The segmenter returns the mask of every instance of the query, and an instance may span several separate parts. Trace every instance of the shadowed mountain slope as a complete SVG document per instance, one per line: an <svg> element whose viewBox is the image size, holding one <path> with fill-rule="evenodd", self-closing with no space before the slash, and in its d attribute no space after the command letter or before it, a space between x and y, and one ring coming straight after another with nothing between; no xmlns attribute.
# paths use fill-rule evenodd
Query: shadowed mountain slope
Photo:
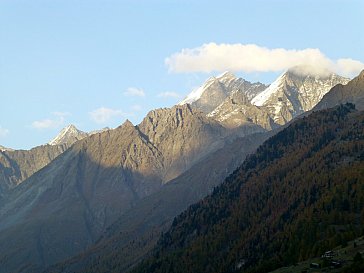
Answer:
<svg viewBox="0 0 364 273"><path fill-rule="evenodd" d="M171 178L178 176L207 155L223 147L229 132L216 122L205 117L203 113L192 109L187 105L163 109L150 112L140 126L134 126L128 121L118 128L89 136L78 141L69 149L44 168L10 191L6 201L0 203L0 257L1 265L0 272L11 272L19 270L23 272L38 271L44 267L81 252L98 238L106 228L127 211L133 207L143 198L157 191ZM165 149L165 144L176 149ZM156 114L159 119L154 119Z"/></svg>
<svg viewBox="0 0 364 273"><path fill-rule="evenodd" d="M142 263L132 272L218 272L268 272L280 266L290 264L321 253L341 243L356 237L361 233L364 222L363 184L364 180L364 113L353 110L353 105L347 105L319 112L293 122L290 126L268 140L251 156L207 198L192 206L176 218L168 232L163 235L159 241L153 258Z"/></svg>
<svg viewBox="0 0 364 273"><path fill-rule="evenodd" d="M110 227L97 244L83 254L79 255L68 261L51 268L46 272L123 272L127 271L149 253L159 237L161 231L166 230L169 226L173 217L185 209L191 204L197 201L210 193L214 187L218 185L220 181L235 169L243 161L247 154L251 153L270 135L266 134L259 134L237 139L227 144L221 149L213 153L192 167L184 173L163 187L160 191L147 197L130 210L121 217Z"/></svg>

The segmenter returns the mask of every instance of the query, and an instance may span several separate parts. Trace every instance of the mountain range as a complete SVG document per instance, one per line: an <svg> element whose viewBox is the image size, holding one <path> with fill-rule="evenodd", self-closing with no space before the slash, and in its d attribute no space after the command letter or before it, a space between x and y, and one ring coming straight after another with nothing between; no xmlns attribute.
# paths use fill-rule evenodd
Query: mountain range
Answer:
<svg viewBox="0 0 364 273"><path fill-rule="evenodd" d="M82 132L72 125L67 127L47 145L40 146L28 151L0 151L0 218L0 272L39 272L51 265L74 256L70 259L48 269L47 272L81 272L87 268L87 272L111 272L112 267L128 271L153 249L162 231L167 231L174 217L192 204L210 193L262 143L282 129L281 125L285 124L306 111L328 108L347 101L362 105L361 75L342 87L338 86L329 91L337 83L346 84L348 79L329 73L322 76L301 73L297 67L286 72L268 87L260 83L251 83L228 73L208 79L204 85L190 94L187 98L174 107L150 111L139 125L135 126L129 121L115 129L108 129L93 133ZM326 101L322 107L318 104L321 98Z"/></svg>

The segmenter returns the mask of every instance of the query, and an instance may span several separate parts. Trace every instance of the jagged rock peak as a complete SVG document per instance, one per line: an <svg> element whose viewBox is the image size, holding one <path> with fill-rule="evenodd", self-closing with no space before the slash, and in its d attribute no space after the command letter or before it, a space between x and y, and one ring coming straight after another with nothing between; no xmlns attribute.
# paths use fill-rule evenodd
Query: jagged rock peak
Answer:
<svg viewBox="0 0 364 273"><path fill-rule="evenodd" d="M70 124L61 130L61 132L52 140L47 144L52 145L68 144L71 145L78 140L82 139L88 136L88 134L78 129L72 124Z"/></svg>

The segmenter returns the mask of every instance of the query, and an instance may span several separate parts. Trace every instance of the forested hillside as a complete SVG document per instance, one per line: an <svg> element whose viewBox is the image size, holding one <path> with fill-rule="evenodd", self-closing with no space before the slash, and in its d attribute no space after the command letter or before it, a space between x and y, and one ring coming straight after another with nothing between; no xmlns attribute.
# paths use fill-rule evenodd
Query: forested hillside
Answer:
<svg viewBox="0 0 364 273"><path fill-rule="evenodd" d="M334 247L363 234L364 220L364 112L357 112L352 104L346 104L335 108L314 113L309 116L298 120L263 144L254 155L252 155L209 196L176 217L169 231L162 236L152 258L144 262L133 271L138 273L167 272L171 273L226 272L267 272L284 265L289 265L320 254Z"/></svg>

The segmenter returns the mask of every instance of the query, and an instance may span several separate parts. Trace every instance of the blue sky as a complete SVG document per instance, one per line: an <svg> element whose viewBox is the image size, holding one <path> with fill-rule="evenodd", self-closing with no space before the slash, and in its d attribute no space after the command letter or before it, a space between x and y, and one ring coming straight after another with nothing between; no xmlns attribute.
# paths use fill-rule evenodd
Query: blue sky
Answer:
<svg viewBox="0 0 364 273"><path fill-rule="evenodd" d="M237 75L251 81L271 82L289 62L299 60L298 56L312 56L351 74L364 62L364 49L363 27L364 1L281 1L277 0L247 1L133 0L127 1L97 0L0 0L0 145L20 149L27 149L48 142L66 125L72 123L82 130L89 131L107 126L116 127L124 122L127 118L137 125L150 109L172 106L211 75L219 74L224 70L232 68ZM247 60L241 57L241 64L235 67L232 59L210 61L217 51L223 56L233 48L240 57L252 52L263 52L271 62L260 69L255 58ZM286 61L281 63L277 49L282 49Z"/></svg>

